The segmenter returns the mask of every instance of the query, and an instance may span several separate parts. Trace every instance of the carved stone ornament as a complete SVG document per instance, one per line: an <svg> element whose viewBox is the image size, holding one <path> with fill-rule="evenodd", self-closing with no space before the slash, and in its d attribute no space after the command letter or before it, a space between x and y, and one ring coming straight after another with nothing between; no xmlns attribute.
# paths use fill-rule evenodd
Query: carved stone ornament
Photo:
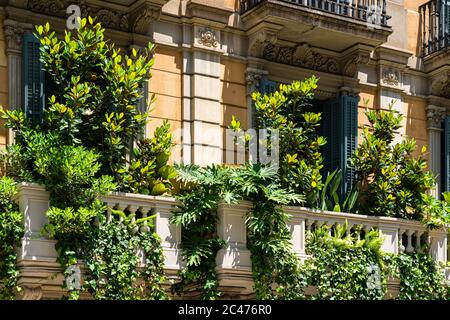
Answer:
<svg viewBox="0 0 450 320"><path fill-rule="evenodd" d="M387 84L386 85L398 87L400 84L400 71L393 69L390 68L390 69L383 70L381 79L383 84Z"/></svg>
<svg viewBox="0 0 450 320"><path fill-rule="evenodd" d="M432 95L450 99L450 70L449 72L445 72L437 76L432 80L431 89L431 91L430 89Z"/></svg>
<svg viewBox="0 0 450 320"><path fill-rule="evenodd" d="M216 34L212 29L208 28L203 28L205 29L199 29L198 34L198 43L204 46L208 47L215 48L218 46L218 42Z"/></svg>
<svg viewBox="0 0 450 320"><path fill-rule="evenodd" d="M428 128L441 130L442 126L442 123L445 119L447 114L446 113L446 109L444 108L432 105L427 106L427 112Z"/></svg>
<svg viewBox="0 0 450 320"><path fill-rule="evenodd" d="M4 31L6 40L7 48L7 52L15 51L20 52L22 51L22 42L23 34L28 31L32 31L32 24L27 24L21 23L16 21L8 19L4 21Z"/></svg>
<svg viewBox="0 0 450 320"><path fill-rule="evenodd" d="M358 51L350 55L346 60L344 64L343 72L343 75L350 77L355 77L358 69L358 65L365 64L369 63L370 57L370 53L365 51Z"/></svg>
<svg viewBox="0 0 450 320"><path fill-rule="evenodd" d="M97 17L97 22L101 23L103 27L142 34L147 34L149 23L159 19L161 11L161 6L149 4L145 4L139 7L133 12L121 12L105 7L96 7L87 3L87 0L81 0L76 3L72 0L28 0L28 9L34 12L57 17L65 18L68 16L66 12L68 5L75 4L79 6L81 10L81 15L84 17L90 16Z"/></svg>
<svg viewBox="0 0 450 320"><path fill-rule="evenodd" d="M315 51L306 44L302 44L296 47L284 47L273 44L269 42L266 42L264 48L262 57L267 60L275 62L297 66L313 70L336 74L340 74L340 67L336 57L327 56Z"/></svg>
<svg viewBox="0 0 450 320"><path fill-rule="evenodd" d="M247 70L246 75L247 93L250 94L255 91L259 91L260 83L264 75L263 71L255 70Z"/></svg>

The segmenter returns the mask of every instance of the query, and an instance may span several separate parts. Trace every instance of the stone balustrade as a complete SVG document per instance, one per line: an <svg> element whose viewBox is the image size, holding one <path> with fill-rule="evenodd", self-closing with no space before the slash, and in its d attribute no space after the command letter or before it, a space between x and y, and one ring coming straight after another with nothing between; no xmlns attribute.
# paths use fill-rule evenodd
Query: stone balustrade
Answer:
<svg viewBox="0 0 450 320"><path fill-rule="evenodd" d="M435 261L447 262L447 229L429 231L420 223L402 219L313 210L307 208L287 206L283 209L291 216L288 225L292 234L293 247L299 259L306 259L305 244L306 231L324 225L347 225L347 231L363 238L366 232L372 228L378 230L384 238L382 250L389 253L411 252L420 250L422 244L428 243ZM40 233L47 220L45 213L49 206L49 195L43 186L25 183L20 185L17 200L24 219L25 233L19 253L18 262L21 274L19 282L25 290L21 297L26 299L49 298L61 297L61 281L63 281L57 261L57 253L54 246L56 241L47 238ZM219 211L218 235L228 243L226 247L218 252L216 260L218 276L223 297L251 297L252 289L251 259L247 244L245 217L252 204L244 201L237 205L219 204ZM181 230L169 222L172 210L176 207L176 199L168 197L160 197L122 193L113 193L101 199L111 208L123 210L127 213L135 213L137 217L156 216L154 220L156 231L161 238L165 259L165 271L169 278L176 277L176 272L183 267L179 246L181 239ZM141 231L149 230L148 225L143 224ZM107 216L110 220L111 213L109 209Z"/></svg>

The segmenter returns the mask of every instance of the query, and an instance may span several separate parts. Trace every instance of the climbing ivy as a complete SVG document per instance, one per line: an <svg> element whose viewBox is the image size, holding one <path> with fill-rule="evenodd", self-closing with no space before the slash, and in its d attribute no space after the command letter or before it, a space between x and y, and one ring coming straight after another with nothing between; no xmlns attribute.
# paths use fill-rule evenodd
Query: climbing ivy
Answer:
<svg viewBox="0 0 450 320"><path fill-rule="evenodd" d="M359 231L351 233L347 232L347 224L332 227L324 226L308 233L306 252L312 257L305 261L304 269L308 285L317 287L317 292L311 295L310 299L353 300L379 300L385 296L387 280L387 270L383 262L383 256L380 249L383 241L378 232L374 230L367 232L362 240L358 238Z"/></svg>
<svg viewBox="0 0 450 320"><path fill-rule="evenodd" d="M13 199L17 192L16 184L13 179L6 177L1 177L0 180L0 300L13 299L20 288L17 283L19 272L16 261L17 260L16 247L19 245L24 232L22 221L22 215L16 203Z"/></svg>
<svg viewBox="0 0 450 320"><path fill-rule="evenodd" d="M390 274L400 280L400 287L399 300L421 300L450 299L450 284L445 281L444 268L434 261L425 248L424 252L406 253L401 253L397 255L386 255L385 259L386 263L390 265Z"/></svg>

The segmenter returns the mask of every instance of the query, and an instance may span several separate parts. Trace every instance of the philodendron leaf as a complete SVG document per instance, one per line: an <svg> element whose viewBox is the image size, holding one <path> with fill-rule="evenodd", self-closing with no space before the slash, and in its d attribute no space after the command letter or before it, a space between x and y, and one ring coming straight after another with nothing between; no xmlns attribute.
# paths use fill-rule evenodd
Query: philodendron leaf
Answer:
<svg viewBox="0 0 450 320"><path fill-rule="evenodd" d="M151 194L154 195L161 195L165 193L168 189L166 187L162 182L157 182L152 189Z"/></svg>

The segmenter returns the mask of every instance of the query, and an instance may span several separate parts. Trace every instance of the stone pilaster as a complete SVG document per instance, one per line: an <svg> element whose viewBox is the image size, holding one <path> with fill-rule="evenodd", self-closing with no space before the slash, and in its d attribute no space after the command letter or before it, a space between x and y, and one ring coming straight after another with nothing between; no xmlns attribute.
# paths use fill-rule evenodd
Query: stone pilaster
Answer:
<svg viewBox="0 0 450 320"><path fill-rule="evenodd" d="M429 136L429 168L432 173L437 177L436 182L436 186L432 193L436 198L439 198L441 193L441 183L440 179L441 167L441 141L442 123L446 116L446 108L440 107L433 105L428 105L427 110L427 115L428 125L427 125Z"/></svg>
<svg viewBox="0 0 450 320"><path fill-rule="evenodd" d="M186 26L184 43L192 43L192 49L183 51L183 64L182 77L183 87L182 91L183 101L183 142L183 163L192 163L200 165L206 165L214 163L222 163L223 151L223 134L221 126L222 111L221 104L220 57L223 53L220 44L220 32L213 28L196 25L192 27Z"/></svg>
<svg viewBox="0 0 450 320"><path fill-rule="evenodd" d="M9 98L8 100L9 104L8 109L17 109L21 108L23 104L22 67L22 41L24 33L32 30L32 25L18 22L13 20L8 19L4 21L4 29L7 47L6 48L6 53L8 60L8 92ZM8 135L8 144L13 143L14 139L13 132L10 128Z"/></svg>

